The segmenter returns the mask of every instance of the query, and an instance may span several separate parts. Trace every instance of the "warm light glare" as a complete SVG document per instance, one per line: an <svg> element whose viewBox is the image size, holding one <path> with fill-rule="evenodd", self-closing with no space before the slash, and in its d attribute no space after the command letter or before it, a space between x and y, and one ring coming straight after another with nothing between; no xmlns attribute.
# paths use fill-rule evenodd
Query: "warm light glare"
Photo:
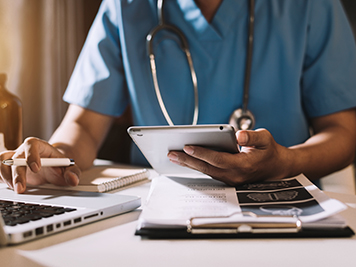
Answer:
<svg viewBox="0 0 356 267"><path fill-rule="evenodd" d="M10 68L11 63L10 56L10 43L13 38L13 34L9 31L11 22L14 22L13 19L11 21L10 19L7 11L12 1L8 1L0 0L0 72L7 72Z"/></svg>

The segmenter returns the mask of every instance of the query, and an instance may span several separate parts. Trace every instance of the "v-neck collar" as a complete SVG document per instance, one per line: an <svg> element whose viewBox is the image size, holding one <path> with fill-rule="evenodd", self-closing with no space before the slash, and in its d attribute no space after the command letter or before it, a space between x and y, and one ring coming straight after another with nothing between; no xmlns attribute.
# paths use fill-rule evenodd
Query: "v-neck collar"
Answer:
<svg viewBox="0 0 356 267"><path fill-rule="evenodd" d="M223 0L214 16L210 24L205 18L198 6L196 4L194 0L176 0L183 13L183 15L186 21L191 24L193 28L197 33L200 40L205 40L218 41L223 39L228 33L232 24L240 14L241 12L245 12L246 6L247 1L243 0Z"/></svg>

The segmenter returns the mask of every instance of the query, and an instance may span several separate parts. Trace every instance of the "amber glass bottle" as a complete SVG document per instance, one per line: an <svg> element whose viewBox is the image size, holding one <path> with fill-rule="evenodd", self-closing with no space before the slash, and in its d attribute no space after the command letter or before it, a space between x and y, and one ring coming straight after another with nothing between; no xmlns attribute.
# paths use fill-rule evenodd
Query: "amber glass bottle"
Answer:
<svg viewBox="0 0 356 267"><path fill-rule="evenodd" d="M5 85L7 78L6 74L0 73L0 133L4 133L5 145L6 148L12 150L17 148L22 142L22 104L19 98L12 94L6 89Z"/></svg>

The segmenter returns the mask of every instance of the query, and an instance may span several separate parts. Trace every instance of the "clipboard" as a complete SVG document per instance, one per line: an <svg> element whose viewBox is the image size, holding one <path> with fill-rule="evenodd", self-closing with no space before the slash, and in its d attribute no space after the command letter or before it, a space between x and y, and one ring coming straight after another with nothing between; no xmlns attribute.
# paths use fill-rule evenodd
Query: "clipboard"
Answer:
<svg viewBox="0 0 356 267"><path fill-rule="evenodd" d="M317 229L319 230L302 229L295 233L287 232L289 233L275 232L276 233L268 232L256 234L244 232L238 233L209 233L193 234L186 231L186 229L140 229L136 230L135 235L139 235L143 238L154 239L223 239L238 238L242 239L247 238L310 238L343 238L350 237L354 235L354 233L351 228L347 227L342 229Z"/></svg>
<svg viewBox="0 0 356 267"><path fill-rule="evenodd" d="M247 220L243 221L219 222L219 219L228 218L225 216L212 218L218 220L214 223L197 223L196 220L207 219L213 219L206 217L194 217L187 221L186 227L161 228L145 227L136 229L135 235L151 239L182 239L225 238L310 238L350 237L354 235L354 231L344 223L342 217L335 217L342 224L338 226L325 225L324 227L317 222L305 225L295 216L289 216L288 221L275 221L276 216L264 216L264 220L260 222ZM250 212L249 215L255 218L263 218Z"/></svg>
<svg viewBox="0 0 356 267"><path fill-rule="evenodd" d="M303 175L299 176L276 181L264 181L252 184L247 184L240 187L231 187L212 179L181 178L160 176L153 179L146 204L143 208L135 234L142 237L155 239L164 238L269 238L322 237L349 237L354 235L354 231L348 226L346 221L339 213L348 207L336 199L332 199L314 185Z"/></svg>

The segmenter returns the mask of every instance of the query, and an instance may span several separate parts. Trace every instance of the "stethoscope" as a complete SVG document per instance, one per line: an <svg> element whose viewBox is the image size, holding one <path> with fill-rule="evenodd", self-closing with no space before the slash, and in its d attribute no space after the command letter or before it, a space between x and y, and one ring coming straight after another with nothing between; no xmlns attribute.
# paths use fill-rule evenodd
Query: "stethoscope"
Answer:
<svg viewBox="0 0 356 267"><path fill-rule="evenodd" d="M189 49L187 40L181 30L175 26L166 23L164 19L163 8L164 0L157 0L157 6L158 18L159 22L157 26L152 29L146 38L147 49L150 60L150 65L153 82L156 95L161 110L167 122L170 126L174 125L168 113L161 95L158 83L154 51L153 50L153 40L157 33L162 30L167 30L175 34L179 37L181 47L186 56L190 70L192 83L193 83L194 95L194 111L192 125L196 125L198 120L199 107L198 98L198 91L197 78L192 59ZM249 0L249 15L248 38L246 65L246 70L244 78L243 103L242 108L237 109L230 115L229 123L237 130L244 130L253 129L255 123L255 119L252 113L248 108L250 82L252 62L254 31L254 0Z"/></svg>

